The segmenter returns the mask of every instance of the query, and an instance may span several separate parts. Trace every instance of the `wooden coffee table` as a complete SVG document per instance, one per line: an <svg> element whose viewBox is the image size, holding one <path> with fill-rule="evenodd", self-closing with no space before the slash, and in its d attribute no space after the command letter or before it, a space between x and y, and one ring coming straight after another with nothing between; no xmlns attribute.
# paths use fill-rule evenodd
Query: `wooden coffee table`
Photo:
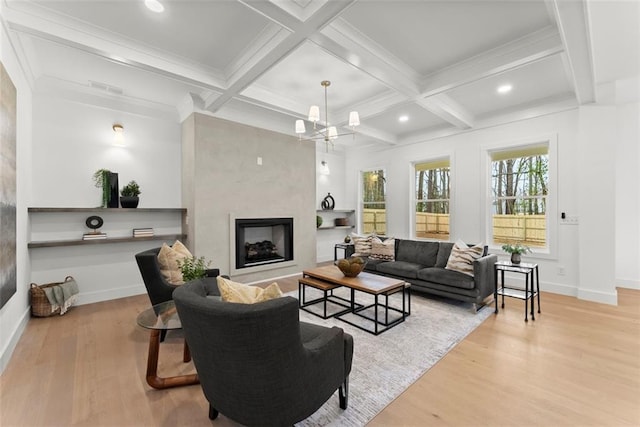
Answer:
<svg viewBox="0 0 640 427"><path fill-rule="evenodd" d="M299 282L300 293L303 286L311 286L321 290L325 288L339 286L351 289L348 310L344 310L333 316L338 319L370 333L377 335L405 321L406 317L410 315L410 284L402 280L390 278L369 273L363 271L355 278L345 277L335 264L302 271L304 276ZM374 304L363 305L356 302L356 290L373 296ZM402 309L389 306L389 296L400 292L402 296ZM352 315L365 319L373 323L372 328L367 328L348 319ZM390 321L389 312L395 312L401 315ZM379 316L379 311L384 312L383 316ZM319 286L314 286L315 282ZM380 297L385 297L382 301Z"/></svg>

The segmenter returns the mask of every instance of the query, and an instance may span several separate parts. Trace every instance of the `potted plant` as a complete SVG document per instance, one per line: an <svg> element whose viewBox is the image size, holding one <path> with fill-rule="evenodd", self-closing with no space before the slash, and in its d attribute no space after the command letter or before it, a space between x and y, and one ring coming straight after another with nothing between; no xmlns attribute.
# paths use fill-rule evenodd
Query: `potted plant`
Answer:
<svg viewBox="0 0 640 427"><path fill-rule="evenodd" d="M518 242L514 244L504 244L501 249L507 253L511 254L511 264L520 264L521 260L521 255L525 253L530 253L531 251L529 247Z"/></svg>
<svg viewBox="0 0 640 427"><path fill-rule="evenodd" d="M123 208L137 208L139 201L139 197L138 197L141 192L139 186L135 180L132 180L126 185L122 188L121 192L120 203Z"/></svg>
<svg viewBox="0 0 640 427"><path fill-rule="evenodd" d="M118 174L106 169L99 169L93 173L93 179L95 187L102 189L101 207L105 208L118 207Z"/></svg>
<svg viewBox="0 0 640 427"><path fill-rule="evenodd" d="M186 282L197 279L205 277L207 269L211 263L210 261L205 261L204 257L195 258L197 257L193 256L191 257L186 257L180 260L177 260L178 265L181 270L184 282Z"/></svg>

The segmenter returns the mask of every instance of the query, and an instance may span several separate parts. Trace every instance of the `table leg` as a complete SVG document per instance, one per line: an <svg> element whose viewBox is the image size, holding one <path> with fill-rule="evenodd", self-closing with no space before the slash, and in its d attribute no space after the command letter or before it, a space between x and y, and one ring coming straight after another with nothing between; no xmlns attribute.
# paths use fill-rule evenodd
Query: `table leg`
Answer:
<svg viewBox="0 0 640 427"><path fill-rule="evenodd" d="M529 286L529 280L528 273L525 277L525 322L528 322L528 306L529 296L528 292Z"/></svg>
<svg viewBox="0 0 640 427"><path fill-rule="evenodd" d="M534 310L535 312L535 308L534 279L534 270L531 270L530 278L531 298L531 314L532 320L536 321L535 320L535 315Z"/></svg>
<svg viewBox="0 0 640 427"><path fill-rule="evenodd" d="M498 312L498 272L497 267L496 269L494 265L494 290L495 314L499 313Z"/></svg>
<svg viewBox="0 0 640 427"><path fill-rule="evenodd" d="M536 264L535 271L536 281L536 285L538 296L538 313L540 313L540 298L539 279L539 274L538 267Z"/></svg>
<svg viewBox="0 0 640 427"><path fill-rule="evenodd" d="M186 375L162 378L157 375L157 371L160 339L160 330L153 329L150 334L146 379L148 384L152 387L158 389L162 389L179 386L188 385L199 384L199 379L197 374ZM185 351L184 358L189 352L189 360L190 358L190 354L185 340Z"/></svg>
<svg viewBox="0 0 640 427"><path fill-rule="evenodd" d="M505 284L504 275L505 274L504 270L501 270L501 280L503 291L504 289L504 282ZM502 299L501 308L505 309L504 308L504 290L502 293Z"/></svg>
<svg viewBox="0 0 640 427"><path fill-rule="evenodd" d="M375 329L375 335L379 334L378 333L378 309L377 311L378 305L378 295L376 294L374 298L375 299L374 308Z"/></svg>

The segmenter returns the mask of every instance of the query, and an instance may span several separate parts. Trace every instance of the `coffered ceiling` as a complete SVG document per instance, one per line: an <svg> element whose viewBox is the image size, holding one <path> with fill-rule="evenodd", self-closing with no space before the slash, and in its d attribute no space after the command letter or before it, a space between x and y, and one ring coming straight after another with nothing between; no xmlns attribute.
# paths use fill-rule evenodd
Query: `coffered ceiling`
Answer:
<svg viewBox="0 0 640 427"><path fill-rule="evenodd" d="M34 90L71 94L98 104L135 106L184 120L193 110L294 135L294 119L305 119L311 104L324 106L323 79L332 81L328 91L329 123L345 127L350 110L358 110L361 122L356 138L339 138L335 147L402 145L463 131L572 108L595 100L596 84L640 75L640 7L637 1L523 0L412 0L159 0L166 10L158 14L146 8L143 0L2 0L2 17ZM511 85L509 93L497 93L498 86Z"/></svg>

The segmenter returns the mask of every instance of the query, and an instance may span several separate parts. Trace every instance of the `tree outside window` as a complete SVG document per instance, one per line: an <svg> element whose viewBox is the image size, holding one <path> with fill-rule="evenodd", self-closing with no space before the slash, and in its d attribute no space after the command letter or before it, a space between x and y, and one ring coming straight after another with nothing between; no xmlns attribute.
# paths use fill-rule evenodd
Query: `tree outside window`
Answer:
<svg viewBox="0 0 640 427"><path fill-rule="evenodd" d="M546 214L549 183L549 167L548 148L546 145L492 153L491 177L493 226L492 230L494 243L509 243L520 242L528 246L547 247L547 218Z"/></svg>
<svg viewBox="0 0 640 427"><path fill-rule="evenodd" d="M415 237L420 238L429 238L441 240L448 240L450 235L449 227L450 211L450 164L449 159L420 163L415 165L415 186L416 190L415 199Z"/></svg>
<svg viewBox="0 0 640 427"><path fill-rule="evenodd" d="M386 175L384 169L369 171L363 171L361 175L362 183L362 206L360 230L364 233L375 233L381 235L386 234Z"/></svg>

